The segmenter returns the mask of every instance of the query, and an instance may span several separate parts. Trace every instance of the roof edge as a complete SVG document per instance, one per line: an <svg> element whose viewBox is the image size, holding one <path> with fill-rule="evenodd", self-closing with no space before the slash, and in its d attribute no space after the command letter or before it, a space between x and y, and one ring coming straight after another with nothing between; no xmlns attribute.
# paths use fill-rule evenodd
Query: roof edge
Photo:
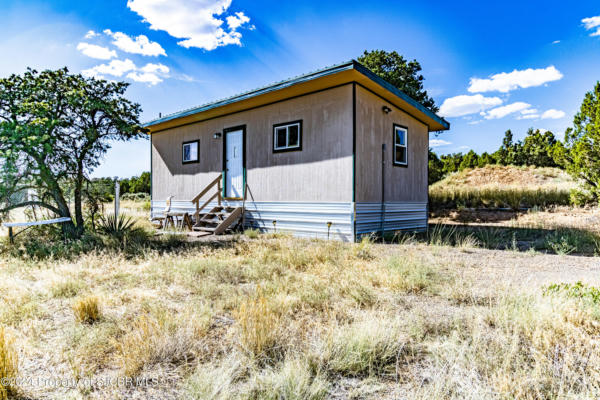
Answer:
<svg viewBox="0 0 600 400"><path fill-rule="evenodd" d="M446 120L380 77L356 60L352 60L338 64L282 81L281 81L246 92L177 112L158 118L148 121L142 124L143 127L149 127L202 112L206 111L268 93L289 87L293 85L340 72L353 69L362 74L374 82L392 93L428 117L435 121L447 130L451 127Z"/></svg>
<svg viewBox="0 0 600 400"><path fill-rule="evenodd" d="M355 59L328 67L315 71L255 89L250 91L235 95L219 100L170 114L163 117L154 119L143 123L142 127L148 127L170 121L179 118L191 115L243 100L249 98L281 89L309 80L354 68Z"/></svg>
<svg viewBox="0 0 600 400"><path fill-rule="evenodd" d="M393 85L388 82L374 73L365 66L356 60L352 60L354 64L354 69L366 76L373 81L388 90L426 115L437 122L447 130L450 129L450 123L422 104L406 94Z"/></svg>

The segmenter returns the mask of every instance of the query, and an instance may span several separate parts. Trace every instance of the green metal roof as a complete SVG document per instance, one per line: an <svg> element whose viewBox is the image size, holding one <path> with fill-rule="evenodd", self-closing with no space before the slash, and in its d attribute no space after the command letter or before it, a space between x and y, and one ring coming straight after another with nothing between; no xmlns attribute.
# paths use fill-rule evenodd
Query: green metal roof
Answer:
<svg viewBox="0 0 600 400"><path fill-rule="evenodd" d="M309 73L286 80L272 84L247 92L178 112L146 122L143 126L148 127L183 117L206 111L251 98L257 96L286 88L294 85L341 72L354 69L367 77L376 83L419 110L449 130L450 125L448 122L394 86L372 72L367 68L354 59L350 61L328 67Z"/></svg>

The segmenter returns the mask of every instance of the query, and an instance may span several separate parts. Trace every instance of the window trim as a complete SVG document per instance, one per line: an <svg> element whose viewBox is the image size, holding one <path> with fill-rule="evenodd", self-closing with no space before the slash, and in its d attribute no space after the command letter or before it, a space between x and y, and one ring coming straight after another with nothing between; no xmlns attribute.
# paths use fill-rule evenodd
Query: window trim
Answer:
<svg viewBox="0 0 600 400"><path fill-rule="evenodd" d="M181 154L182 158L182 164L190 164L199 163L200 161L200 148L199 139L198 139L190 141L182 142ZM184 160L184 149L186 145L192 144L196 142L197 148L197 158L194 160L187 160L189 161Z"/></svg>
<svg viewBox="0 0 600 400"><path fill-rule="evenodd" d="M280 123L273 125L272 144L272 149L273 153L278 153L294 151L301 151L302 149L303 124L303 120L289 121L291 122ZM299 131L298 146L289 147L276 148L276 132L277 128L292 126L294 125L298 125ZM289 139L289 129L286 129L286 139Z"/></svg>
<svg viewBox="0 0 600 400"><path fill-rule="evenodd" d="M408 127L401 125L397 124L393 124L393 138L392 155L393 165L399 167L408 167L408 154L409 156L408 147L408 134L409 132ZM396 160L396 147L404 147L406 155L406 162L400 162ZM405 131L405 145L397 144L396 141L397 137L396 133L398 129Z"/></svg>

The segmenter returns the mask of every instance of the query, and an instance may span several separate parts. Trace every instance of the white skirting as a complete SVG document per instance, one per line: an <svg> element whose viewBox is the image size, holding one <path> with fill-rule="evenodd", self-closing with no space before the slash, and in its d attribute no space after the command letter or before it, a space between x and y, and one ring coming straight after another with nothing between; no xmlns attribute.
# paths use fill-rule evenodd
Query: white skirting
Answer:
<svg viewBox="0 0 600 400"><path fill-rule="evenodd" d="M245 227L258 229L263 232L288 232L298 236L311 238L334 239L345 241L353 241L356 237L373 232L380 232L382 211L385 210L383 225L385 231L396 231L403 230L412 231L425 230L427 226L427 203L405 202L386 202L383 209L381 203L369 203L321 202L246 202ZM195 213L195 206L189 201L180 201L174 200L172 204L172 211ZM152 200L151 216L159 216L165 207L165 200ZM224 205L241 206L241 201L225 201ZM214 202L207 206L206 211L218 204Z"/></svg>

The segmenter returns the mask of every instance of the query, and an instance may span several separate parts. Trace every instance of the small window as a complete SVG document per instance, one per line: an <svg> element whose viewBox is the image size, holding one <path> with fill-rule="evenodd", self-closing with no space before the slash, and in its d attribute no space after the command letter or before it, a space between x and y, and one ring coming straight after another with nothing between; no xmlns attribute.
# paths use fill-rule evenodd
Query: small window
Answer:
<svg viewBox="0 0 600 400"><path fill-rule="evenodd" d="M288 122L290 123L279 124L274 126L274 133L273 152L279 152L288 151L301 150L302 121Z"/></svg>
<svg viewBox="0 0 600 400"><path fill-rule="evenodd" d="M182 163L186 164L187 163L195 163L199 162L199 140L194 140L196 141L184 142L182 145Z"/></svg>
<svg viewBox="0 0 600 400"><path fill-rule="evenodd" d="M395 125L394 128L394 147L393 149L394 165L407 166L407 128L401 126Z"/></svg>

